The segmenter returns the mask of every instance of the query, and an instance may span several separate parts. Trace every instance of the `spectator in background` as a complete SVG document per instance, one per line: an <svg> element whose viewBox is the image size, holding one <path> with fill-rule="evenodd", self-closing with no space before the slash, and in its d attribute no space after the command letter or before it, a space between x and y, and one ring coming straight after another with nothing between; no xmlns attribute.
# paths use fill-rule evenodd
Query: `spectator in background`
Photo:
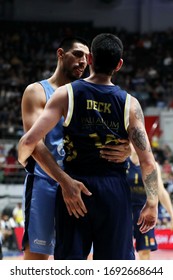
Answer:
<svg viewBox="0 0 173 280"><path fill-rule="evenodd" d="M6 159L5 154L5 150L3 145L0 145L0 182L3 182L4 176L3 166L5 162Z"/></svg>
<svg viewBox="0 0 173 280"><path fill-rule="evenodd" d="M166 144L163 146L163 150L166 158L171 162L172 162L173 156L173 152L171 148L168 144Z"/></svg>
<svg viewBox="0 0 173 280"><path fill-rule="evenodd" d="M17 161L16 157L14 156L13 149L10 149L6 158L5 162L4 175L7 176L14 175L17 171L17 170L16 166L18 162Z"/></svg>
<svg viewBox="0 0 173 280"><path fill-rule="evenodd" d="M22 207L22 203L20 202L18 202L16 206L14 208L12 214L13 214L13 218L16 224L16 227L24 227L24 220Z"/></svg>
<svg viewBox="0 0 173 280"><path fill-rule="evenodd" d="M172 203L173 205L173 171L171 171L168 176L166 183L166 188L170 196Z"/></svg>
<svg viewBox="0 0 173 280"><path fill-rule="evenodd" d="M6 159L5 154L5 150L4 145L0 145L0 165L4 163L5 161L5 157Z"/></svg>
<svg viewBox="0 0 173 280"><path fill-rule="evenodd" d="M167 180L169 176L169 175L172 171L172 166L169 161L170 160L166 159L165 160L162 166L162 173L163 177Z"/></svg>
<svg viewBox="0 0 173 280"><path fill-rule="evenodd" d="M6 245L9 250L13 249L15 244L15 238L14 231L15 223L13 218L9 216L9 214L8 213L4 211L1 216L0 226L2 234L2 242Z"/></svg>

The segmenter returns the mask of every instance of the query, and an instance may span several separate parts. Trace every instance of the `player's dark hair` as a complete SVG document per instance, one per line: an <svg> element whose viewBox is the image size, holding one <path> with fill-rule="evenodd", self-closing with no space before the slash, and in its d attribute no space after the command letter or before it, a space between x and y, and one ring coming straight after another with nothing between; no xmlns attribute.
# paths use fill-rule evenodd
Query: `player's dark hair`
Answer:
<svg viewBox="0 0 173 280"><path fill-rule="evenodd" d="M84 39L80 37L76 36L74 37L65 37L60 43L58 47L58 48L62 48L66 53L69 49L71 49L74 43L80 43L87 46L88 48L89 46L88 42Z"/></svg>
<svg viewBox="0 0 173 280"><path fill-rule="evenodd" d="M103 33L98 35L93 39L93 40L91 44L91 52L93 56L93 63L94 71L97 73L101 73L109 75L111 75L113 71L116 67L118 64L123 53L123 46L122 42L118 37L113 34L107 33Z"/></svg>

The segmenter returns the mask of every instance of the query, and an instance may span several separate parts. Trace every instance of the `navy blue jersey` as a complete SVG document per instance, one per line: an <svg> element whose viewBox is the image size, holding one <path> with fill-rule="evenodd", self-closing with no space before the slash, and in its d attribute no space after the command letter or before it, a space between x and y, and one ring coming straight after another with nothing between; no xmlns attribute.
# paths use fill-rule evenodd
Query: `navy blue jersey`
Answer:
<svg viewBox="0 0 173 280"><path fill-rule="evenodd" d="M122 90L119 86L111 85L97 85L83 80L79 80L67 85L69 100L69 107L67 117L64 124L64 135L65 139L64 144L66 155L64 163L66 170L72 170L81 174L82 171L96 174L102 172L106 173L116 169L126 167L126 162L119 164L111 163L100 157L100 149L102 145L111 144L119 145L118 139L128 139L127 129L129 122L129 112L130 96L127 92Z"/></svg>
<svg viewBox="0 0 173 280"><path fill-rule="evenodd" d="M132 205L135 206L139 205L143 206L145 204L146 200L146 193L144 187L144 185L142 179L142 175L140 165L136 165L132 162L130 158L129 157L128 163L127 176L127 180L129 184L131 192L132 201Z"/></svg>
<svg viewBox="0 0 173 280"><path fill-rule="evenodd" d="M100 149L102 145L111 144L119 145L118 139L127 139L128 135L127 131L129 119L129 114L130 96L118 86L110 85L100 85L87 82L84 80L79 80L67 85L68 93L68 111L66 119L64 123L64 132L65 140L64 145L66 153L64 164L65 171L75 179L82 182L92 194L91 196L82 196L83 200L88 212L83 218L78 219L69 215L63 198L61 188L59 188L57 196L56 219L57 232L54 259L86 259L93 243L93 259L103 260L134 259L134 250L132 240L132 215L130 190L126 178L126 162L119 164L109 162L100 157Z"/></svg>

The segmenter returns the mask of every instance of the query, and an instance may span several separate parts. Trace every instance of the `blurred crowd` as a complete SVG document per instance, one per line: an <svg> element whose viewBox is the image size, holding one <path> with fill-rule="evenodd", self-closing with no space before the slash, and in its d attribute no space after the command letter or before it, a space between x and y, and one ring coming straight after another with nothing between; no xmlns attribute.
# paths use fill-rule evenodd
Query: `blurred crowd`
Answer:
<svg viewBox="0 0 173 280"><path fill-rule="evenodd" d="M9 250L17 250L19 249L18 246L16 229L21 228L23 229L24 227L24 219L22 207L22 203L20 202L18 202L14 207L10 206L4 208L0 216L0 241L3 247Z"/></svg>
<svg viewBox="0 0 173 280"><path fill-rule="evenodd" d="M44 23L4 22L0 31L0 120L0 138L7 137L20 137L22 134L22 126L20 110L20 104L22 95L25 87L33 81L39 80L48 77L55 70L56 62L56 51L60 40L65 36L77 35L85 38L90 42L95 35L101 32L112 32L118 35L122 40L124 44L124 65L122 69L113 80L133 95L138 98L144 110L148 106L154 106L162 108L167 107L173 107L173 102L172 98L173 92L173 81L172 77L173 65L173 28L163 32L153 32L149 34L130 33L125 30L121 30L117 31L116 28L93 28L92 23L69 24L49 23Z"/></svg>
<svg viewBox="0 0 173 280"><path fill-rule="evenodd" d="M5 147L5 145L0 145L0 183L7 184L18 184L23 183L25 174L25 171L23 167L18 163L17 156L17 149L15 145L10 148L6 150Z"/></svg>

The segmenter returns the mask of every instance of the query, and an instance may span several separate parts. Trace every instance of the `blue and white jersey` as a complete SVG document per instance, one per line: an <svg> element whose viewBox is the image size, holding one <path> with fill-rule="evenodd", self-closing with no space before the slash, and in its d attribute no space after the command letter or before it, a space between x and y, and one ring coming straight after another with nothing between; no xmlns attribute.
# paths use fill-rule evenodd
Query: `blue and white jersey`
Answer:
<svg viewBox="0 0 173 280"><path fill-rule="evenodd" d="M64 125L64 146L66 154L64 164L66 170L71 170L82 173L82 171L96 174L103 171L108 173L118 168L125 168L126 162L119 164L109 162L100 157L100 149L103 145L110 144L120 145L118 139L128 139L128 135L127 130L129 122L130 95L118 86L112 85L100 85L88 82L83 79L67 84L68 96L69 103L68 112Z"/></svg>
<svg viewBox="0 0 173 280"><path fill-rule="evenodd" d="M61 168L63 168L63 161L65 153L63 146L63 123L64 119L62 118L52 130L46 135L45 140L45 144ZM29 163L26 169L31 173L38 176L45 178L50 178L42 169L33 158L29 158ZM47 80L43 80L39 82L42 86L44 90L46 97L46 102L50 99L55 90L50 84Z"/></svg>

